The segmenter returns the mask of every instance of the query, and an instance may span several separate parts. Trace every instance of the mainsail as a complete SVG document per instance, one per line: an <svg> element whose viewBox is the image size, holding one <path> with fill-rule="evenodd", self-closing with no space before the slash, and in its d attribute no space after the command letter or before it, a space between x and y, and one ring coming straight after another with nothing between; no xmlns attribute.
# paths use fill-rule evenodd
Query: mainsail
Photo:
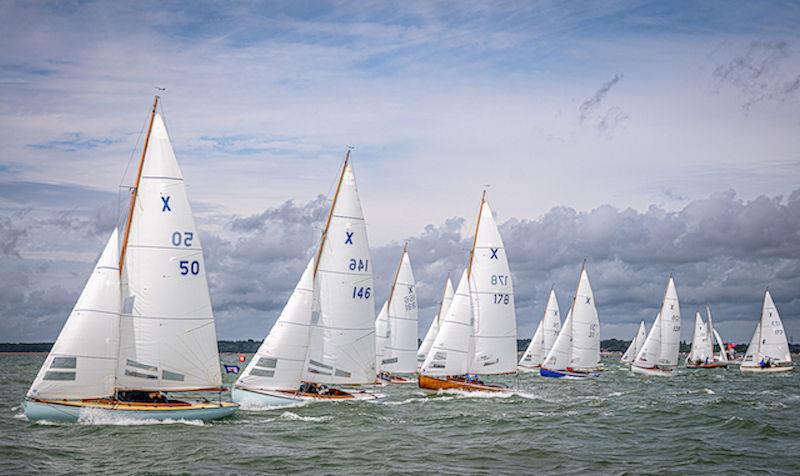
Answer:
<svg viewBox="0 0 800 476"><path fill-rule="evenodd" d="M309 344L313 297L313 270L314 260L312 257L276 322L250 362L236 382L237 386L254 389L269 390L297 390L303 377Z"/></svg>
<svg viewBox="0 0 800 476"><path fill-rule="evenodd" d="M348 152L330 210L327 224L320 245L314 279L315 302L314 306L315 320L312 330L312 344L309 351L308 368L309 380L317 383L336 384L366 384L374 382L376 373L375 364L376 357L372 266L370 258L366 225Z"/></svg>
<svg viewBox="0 0 800 476"><path fill-rule="evenodd" d="M482 200L467 275L474 319L474 351L470 365L470 373L491 374L516 373L517 367L516 320L512 279L503 242L490 208L484 197Z"/></svg>
<svg viewBox="0 0 800 476"><path fill-rule="evenodd" d="M416 354L418 338L417 324L418 314L416 294L416 282L414 277L408 252L404 248L389 299L387 310L388 339L382 353L379 370L397 373L412 373L416 371Z"/></svg>
<svg viewBox="0 0 800 476"><path fill-rule="evenodd" d="M696 312L693 338L691 350L687 358L688 361L698 361L703 362L707 359L712 359L713 338L709 333L709 328L707 323L703 321L702 317L699 311Z"/></svg>
<svg viewBox="0 0 800 476"><path fill-rule="evenodd" d="M757 367L762 360L774 363L783 363L792 362L787 340L782 322L777 309L768 290L766 289L760 318L744 359L741 365L745 367Z"/></svg>
<svg viewBox="0 0 800 476"><path fill-rule="evenodd" d="M115 228L82 292L28 393L28 397L51 399L83 399L113 396L117 362L120 306L120 288L118 264L118 234Z"/></svg>
<svg viewBox="0 0 800 476"><path fill-rule="evenodd" d="M182 173L174 154L166 128L160 115L155 113L132 212L122 276L123 303L120 336L120 346L116 387L122 389L176 391L215 388L221 385L217 342L201 244L190 206Z"/></svg>
<svg viewBox="0 0 800 476"><path fill-rule="evenodd" d="M423 364L429 352L440 327L440 319L443 319L454 297L454 291L452 282L449 275L448 276L442 298L440 302L439 308L433 319L417 352L417 361L420 368Z"/></svg>
<svg viewBox="0 0 800 476"><path fill-rule="evenodd" d="M681 316L678 296L672 275L670 274L665 294L660 313L661 317L661 350L658 361L658 367L662 369L668 369L677 367L680 341Z"/></svg>
<svg viewBox="0 0 800 476"><path fill-rule="evenodd" d="M599 319L587 271L584 264L581 274L572 311L572 347L570 365L574 370L597 370L600 365L600 346Z"/></svg>

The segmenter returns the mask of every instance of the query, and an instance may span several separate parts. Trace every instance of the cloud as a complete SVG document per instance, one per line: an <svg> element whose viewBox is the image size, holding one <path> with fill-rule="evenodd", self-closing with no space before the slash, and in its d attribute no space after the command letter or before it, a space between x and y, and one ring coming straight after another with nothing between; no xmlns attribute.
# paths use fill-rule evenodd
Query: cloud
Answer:
<svg viewBox="0 0 800 476"><path fill-rule="evenodd" d="M595 120L596 113L602 109L606 97L611 90L622 80L623 76L621 73L616 73L610 80L605 83L596 91L592 97L585 100L579 107L579 122L583 124L591 121L593 126L598 133L607 139L610 139L619 126L630 117L623 111L617 106L612 106L606 109L601 115L599 120Z"/></svg>
<svg viewBox="0 0 800 476"><path fill-rule="evenodd" d="M621 73L616 73L610 80L605 83L595 92L593 96L587 99L579 105L580 121L582 124L593 115L602 105L602 103L611 89L620 82L623 76Z"/></svg>
<svg viewBox="0 0 800 476"><path fill-rule="evenodd" d="M89 138L85 137L80 133L72 132L65 134L65 138L58 140L52 140L34 144L28 144L29 148L44 150L58 150L66 152L73 152L84 151L104 147L118 143L121 139L103 138Z"/></svg>

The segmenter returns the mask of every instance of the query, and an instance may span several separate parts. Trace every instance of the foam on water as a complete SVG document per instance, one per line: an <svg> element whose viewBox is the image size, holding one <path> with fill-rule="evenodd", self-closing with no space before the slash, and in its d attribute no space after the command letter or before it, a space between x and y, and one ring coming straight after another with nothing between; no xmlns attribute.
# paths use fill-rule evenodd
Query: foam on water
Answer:
<svg viewBox="0 0 800 476"><path fill-rule="evenodd" d="M116 412L109 412L98 409L83 409L78 420L78 424L85 425L110 426L137 426L160 425L172 425L177 424L193 426L203 426L206 424L201 420L179 419L170 419L138 418L122 415Z"/></svg>
<svg viewBox="0 0 800 476"><path fill-rule="evenodd" d="M240 410L245 411L260 412L276 410L284 410L288 408L300 408L308 405L313 402L310 400L298 400L292 403L284 405L263 405L250 401L245 401L240 404Z"/></svg>
<svg viewBox="0 0 800 476"><path fill-rule="evenodd" d="M318 422L326 422L332 420L334 416L321 416L317 417L311 416L302 416L290 411L284 411L277 419L288 421Z"/></svg>

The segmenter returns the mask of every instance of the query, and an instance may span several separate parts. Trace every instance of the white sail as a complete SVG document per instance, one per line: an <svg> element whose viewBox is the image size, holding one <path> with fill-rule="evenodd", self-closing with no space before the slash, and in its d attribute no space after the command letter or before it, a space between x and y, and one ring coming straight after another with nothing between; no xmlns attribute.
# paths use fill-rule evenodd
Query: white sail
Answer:
<svg viewBox="0 0 800 476"><path fill-rule="evenodd" d="M302 380L309 344L313 297L313 276L314 260L312 257L277 320L267 336L237 381L237 385L245 388L267 390L297 390Z"/></svg>
<svg viewBox="0 0 800 476"><path fill-rule="evenodd" d="M421 372L426 375L436 376L462 375L468 372L472 357L473 327L470 297L467 280L467 273L465 269L462 275L453 299L444 316L440 321L440 329L422 367Z"/></svg>
<svg viewBox="0 0 800 476"><path fill-rule="evenodd" d="M500 234L488 203L484 199L479 215L470 270L468 275L474 320L474 353L470 368L470 373L487 374L515 373L517 369L516 319L512 278L510 272L506 254Z"/></svg>
<svg viewBox="0 0 800 476"><path fill-rule="evenodd" d="M783 325L777 309L768 290L766 290L760 319L742 364L745 367L757 367L762 360L769 361L773 363L783 363L792 361Z"/></svg>
<svg viewBox="0 0 800 476"><path fill-rule="evenodd" d="M343 171L341 182L330 213L330 221L322 246L315 278L316 314L318 319L312 329L312 345L310 349L308 371L314 382L330 384L365 384L374 382L376 373L375 364L375 337L372 265L370 258L367 231L352 166L348 161Z"/></svg>
<svg viewBox="0 0 800 476"><path fill-rule="evenodd" d="M560 331L561 327L560 312L556 295L554 289L551 289L544 317L543 318L543 346L542 361L552 347Z"/></svg>
<svg viewBox="0 0 800 476"><path fill-rule="evenodd" d="M600 346L599 319L587 271L584 266L581 272L580 278L572 311L572 346L570 362L570 367L576 370L595 370L599 368L600 360Z"/></svg>
<svg viewBox="0 0 800 476"><path fill-rule="evenodd" d="M389 340L389 330L387 310L388 301L385 301L378 315L375 320L376 355L376 371L379 372L382 370L381 365L381 361L384 355L384 350Z"/></svg>
<svg viewBox="0 0 800 476"><path fill-rule="evenodd" d="M694 330L692 344L690 352L687 358L687 361L696 361L705 362L706 359L711 359L711 347L713 344L708 331L709 329L707 324L703 320L700 311L696 312Z"/></svg>
<svg viewBox="0 0 800 476"><path fill-rule="evenodd" d="M221 381L216 334L201 245L190 206L182 173L174 154L166 128L159 114L155 114L133 211L124 263L123 286L123 303L117 388L125 389L176 391L220 387Z"/></svg>
<svg viewBox="0 0 800 476"><path fill-rule="evenodd" d="M719 354L715 354L715 359L719 360L719 361L727 363L729 359L728 358L726 349L724 343L717 330L714 328L712 331L720 350Z"/></svg>
<svg viewBox="0 0 800 476"><path fill-rule="evenodd" d="M621 360L622 363L630 364L635 359L644 343L647 335L646 329L644 321L641 321L638 330L631 343L625 352Z"/></svg>
<svg viewBox="0 0 800 476"><path fill-rule="evenodd" d="M541 365L544 357L544 342L543 321L539 321L539 323L528 346L522 356L518 364L519 366L533 367Z"/></svg>
<svg viewBox="0 0 800 476"><path fill-rule="evenodd" d="M109 239L93 271L58 337L27 394L29 397L51 399L77 399L107 397L113 395L118 351L119 319L121 300L118 260L118 235L116 229Z"/></svg>
<svg viewBox="0 0 800 476"><path fill-rule="evenodd" d="M632 365L643 368L655 368L658 362L661 352L661 332L662 332L661 317L660 312L656 317L650 331L635 358Z"/></svg>
<svg viewBox="0 0 800 476"><path fill-rule="evenodd" d="M438 332L440 319L444 317L454 296L454 291L451 279L448 275L442 299L440 303L439 309L431 323L425 335L425 337L418 350L417 356L417 360L420 368L422 366Z"/></svg>
<svg viewBox="0 0 800 476"><path fill-rule="evenodd" d="M552 370L564 370L568 367L572 352L572 333L573 329L572 308L570 308L559 333L550 351L545 358L542 367Z"/></svg>
<svg viewBox="0 0 800 476"><path fill-rule="evenodd" d="M417 323L418 315L416 292L416 284L408 252L404 251L389 301L387 314L388 318L389 336L388 341L384 349L380 366L380 370L396 373L414 373L416 369L416 356L418 337Z"/></svg>
<svg viewBox="0 0 800 476"><path fill-rule="evenodd" d="M681 318L679 301L678 296L672 276L670 275L660 313L662 326L660 338L661 342L661 349L658 361L659 368L663 369L676 368L678 361L680 340Z"/></svg>

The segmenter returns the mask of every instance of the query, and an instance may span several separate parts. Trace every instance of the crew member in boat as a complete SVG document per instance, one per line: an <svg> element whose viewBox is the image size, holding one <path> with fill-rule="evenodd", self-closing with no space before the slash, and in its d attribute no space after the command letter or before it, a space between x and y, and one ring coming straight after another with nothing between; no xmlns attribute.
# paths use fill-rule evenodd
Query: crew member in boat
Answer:
<svg viewBox="0 0 800 476"><path fill-rule="evenodd" d="M164 393L159 391L145 392L147 391L122 391L117 393L117 400L124 402L154 403L169 403L168 399Z"/></svg>

